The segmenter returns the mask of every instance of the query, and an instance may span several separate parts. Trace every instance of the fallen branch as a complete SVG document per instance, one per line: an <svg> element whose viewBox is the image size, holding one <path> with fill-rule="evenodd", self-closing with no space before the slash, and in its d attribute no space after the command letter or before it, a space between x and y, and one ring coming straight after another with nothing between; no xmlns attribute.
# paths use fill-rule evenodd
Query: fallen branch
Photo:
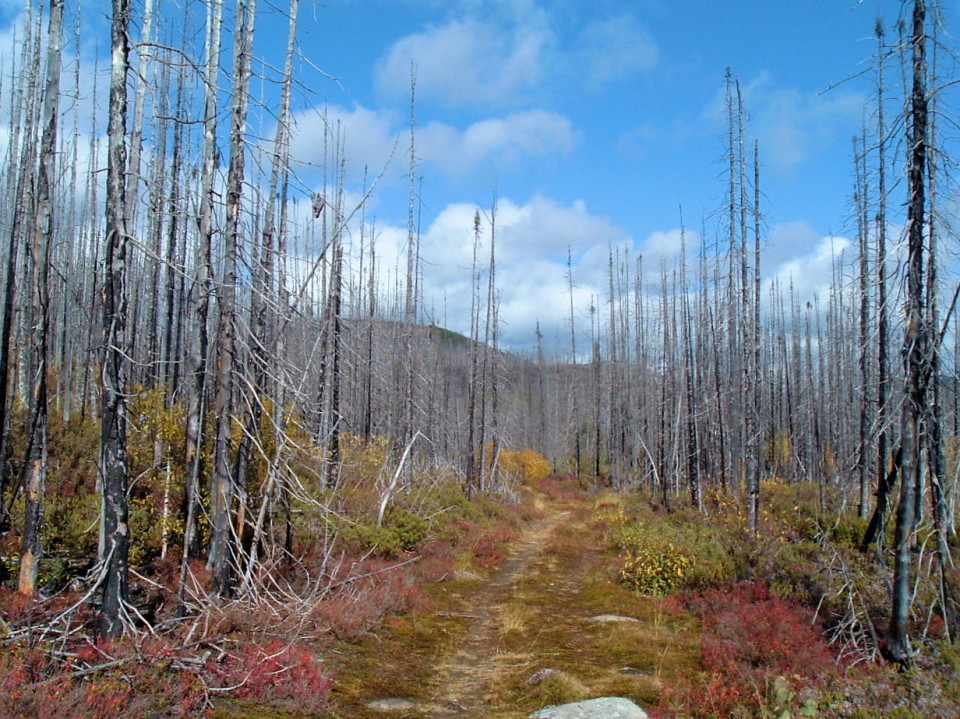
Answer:
<svg viewBox="0 0 960 719"><path fill-rule="evenodd" d="M386 567L381 569L350 577L330 585L325 589L328 593L363 579L381 574L390 571L395 570L407 565L420 561L422 557L418 555L397 564Z"/></svg>
<svg viewBox="0 0 960 719"><path fill-rule="evenodd" d="M61 681L78 679L108 669L121 665L128 661L128 658L120 658L82 670L78 670L67 675L54 677L35 683L29 686L37 687Z"/></svg>

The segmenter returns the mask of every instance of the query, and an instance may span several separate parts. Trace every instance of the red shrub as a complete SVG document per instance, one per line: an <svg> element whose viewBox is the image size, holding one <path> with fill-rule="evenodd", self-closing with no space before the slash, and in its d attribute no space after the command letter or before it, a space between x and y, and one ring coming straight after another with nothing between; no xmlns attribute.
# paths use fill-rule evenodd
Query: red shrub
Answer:
<svg viewBox="0 0 960 719"><path fill-rule="evenodd" d="M419 587L423 580L416 570L419 562L401 566L384 559L374 558L355 564L341 580L342 586L316 607L316 617L326 630L338 638L350 641L355 640L374 629L387 616L413 609L418 605L421 595ZM355 582L351 577L359 577Z"/></svg>
<svg viewBox="0 0 960 719"><path fill-rule="evenodd" d="M551 498L555 500L570 500L581 501L589 498L589 494L580 486L575 477L567 477L563 478L553 475L541 478L537 483L537 489Z"/></svg>
<svg viewBox="0 0 960 719"><path fill-rule="evenodd" d="M221 687L230 688L233 696L258 702L268 703L275 708L312 712L321 710L325 707L333 681L333 674L325 672L323 666L309 649L301 645L275 640L265 645L243 644L220 663L208 662L208 670L215 676Z"/></svg>
<svg viewBox="0 0 960 719"><path fill-rule="evenodd" d="M513 526L503 520L484 528L476 527L473 533L474 537L469 544L470 550L478 564L483 567L490 568L498 566L504 559L509 548L509 543L517 537L517 531Z"/></svg>
<svg viewBox="0 0 960 719"><path fill-rule="evenodd" d="M771 596L763 583L743 582L686 596L680 599L686 609L700 618L702 624L701 661L706 676L683 680L665 701L680 699L694 716L728 716L737 706L756 710L765 698L765 686L776 676L790 676L798 679L822 677L834 672L836 663L817 628L810 623L810 611L799 605Z"/></svg>

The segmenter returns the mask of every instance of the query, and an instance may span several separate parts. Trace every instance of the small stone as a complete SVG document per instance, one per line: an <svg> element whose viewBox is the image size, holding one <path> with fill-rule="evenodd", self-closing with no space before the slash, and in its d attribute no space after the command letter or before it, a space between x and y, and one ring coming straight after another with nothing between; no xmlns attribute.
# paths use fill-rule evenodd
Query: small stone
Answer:
<svg viewBox="0 0 960 719"><path fill-rule="evenodd" d="M371 701L366 706L372 710L381 712L402 711L407 711L416 709L416 705L412 702L399 698L387 698Z"/></svg>
<svg viewBox="0 0 960 719"><path fill-rule="evenodd" d="M458 569L454 571L453 578L458 581L478 581L483 579L482 575L469 569Z"/></svg>
<svg viewBox="0 0 960 719"><path fill-rule="evenodd" d="M650 672L645 671L635 667L628 666L620 668L619 673L623 675L634 676L651 676Z"/></svg>
<svg viewBox="0 0 960 719"><path fill-rule="evenodd" d="M544 668L535 672L527 679L526 683L529 685L536 685L553 676L562 676L563 672L559 670L550 668Z"/></svg>
<svg viewBox="0 0 960 719"><path fill-rule="evenodd" d="M615 697L607 697L560 705L547 707L529 715L530 719L649 719L647 714L633 702L625 698Z"/></svg>
<svg viewBox="0 0 960 719"><path fill-rule="evenodd" d="M639 620L635 618L617 615L606 614L591 617L587 620L588 622L603 623L632 622L639 622Z"/></svg>

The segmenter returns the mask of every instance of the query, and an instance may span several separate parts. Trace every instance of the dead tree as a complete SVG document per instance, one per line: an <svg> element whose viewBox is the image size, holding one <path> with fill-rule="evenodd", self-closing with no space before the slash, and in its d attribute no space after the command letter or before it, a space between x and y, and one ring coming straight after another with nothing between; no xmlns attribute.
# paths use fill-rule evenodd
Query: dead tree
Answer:
<svg viewBox="0 0 960 719"><path fill-rule="evenodd" d="M226 188L226 204L223 271L218 293L220 322L217 343L217 366L215 408L216 427L214 442L214 463L211 484L211 517L212 533L207 565L214 575L214 588L221 597L231 591L234 573L235 532L231 524L231 514L237 491L231 458L231 433L233 413L234 365L236 342L237 309L236 284L238 247L241 235L240 217L245 155L245 136L251 69L251 58L256 0L239 0L236 9L236 32L234 54L234 87L231 117L230 156Z"/></svg>
<svg viewBox="0 0 960 719"><path fill-rule="evenodd" d="M106 213L106 249L104 258L102 396L100 470L102 488L102 538L104 573L100 623L102 637L116 637L123 632L123 605L127 598L128 560L130 539L127 518L127 425L125 405L128 356L126 332L128 319L126 289L129 233L126 216L126 131L130 9L130 0L112 0L111 40L112 56L109 102Z"/></svg>
<svg viewBox="0 0 960 719"><path fill-rule="evenodd" d="M902 666L911 665L913 656L909 634L909 619L911 603L912 544L915 527L915 512L924 469L924 424L930 378L931 328L927 327L924 284L925 274L924 253L926 217L926 177L928 128L926 4L924 0L914 0L910 42L912 61L912 86L909 100L907 170L908 189L907 212L906 315L903 348L905 367L904 401L901 417L901 465L900 502L897 513L894 576L891 615L887 648L891 660Z"/></svg>
<svg viewBox="0 0 960 719"><path fill-rule="evenodd" d="M47 404L48 340L50 323L49 302L49 281L50 249L54 239L55 221L53 192L56 182L56 150L64 2L60 0L51 0L50 7L45 86L43 91L42 130L36 186L36 217L32 228L31 259L33 300L31 311L31 354L30 363L32 378L26 459L24 464L25 516L19 578L19 592L31 596L36 590L41 550L40 536L43 498L45 493L47 462Z"/></svg>

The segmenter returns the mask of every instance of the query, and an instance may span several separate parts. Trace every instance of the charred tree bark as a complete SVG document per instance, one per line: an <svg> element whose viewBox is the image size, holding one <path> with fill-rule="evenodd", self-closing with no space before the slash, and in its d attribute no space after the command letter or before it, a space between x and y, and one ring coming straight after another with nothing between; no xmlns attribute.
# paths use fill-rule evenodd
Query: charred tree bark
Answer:
<svg viewBox="0 0 960 719"><path fill-rule="evenodd" d="M111 28L112 56L108 132L108 160L106 206L106 244L103 295L103 320L102 403L100 469L102 488L103 546L105 569L100 619L100 635L106 638L118 637L123 632L123 608L127 595L129 543L130 539L127 518L127 422L125 412L127 365L127 300L126 296L128 232L126 213L126 147L127 83L129 47L130 0L114 0Z"/></svg>
<svg viewBox="0 0 960 719"><path fill-rule="evenodd" d="M50 7L46 75L43 99L42 130L36 191L36 213L31 251L33 301L31 311L31 362L32 380L26 460L24 464L25 516L18 587L21 594L32 595L36 590L41 552L40 534L47 467L47 404L48 342L50 322L49 303L49 277L50 253L55 228L53 198L56 174L56 150L64 2L60 0L51 0Z"/></svg>
<svg viewBox="0 0 960 719"><path fill-rule="evenodd" d="M901 419L902 448L900 504L897 515L894 575L891 615L887 647L891 660L902 666L911 665L913 656L909 634L909 617L911 605L912 541L915 529L916 500L923 474L924 451L923 432L929 385L931 344L924 305L924 251L926 216L926 177L928 114L926 44L926 0L914 0L910 44L912 52L912 87L909 102L908 127L908 189L906 291L906 324L903 347L905 366L905 393Z"/></svg>
<svg viewBox="0 0 960 719"><path fill-rule="evenodd" d="M220 324L217 345L217 368L215 409L216 425L211 493L211 539L207 565L214 575L214 588L221 597L229 594L232 588L234 573L234 539L230 516L237 492L231 458L231 434L233 411L234 365L236 337L236 284L238 247L240 239L240 216L245 157L244 140L248 103L252 42L256 0L239 0L237 4L234 62L234 91L230 140L230 157L226 188L226 218L223 272L219 290L220 310Z"/></svg>
<svg viewBox="0 0 960 719"><path fill-rule="evenodd" d="M187 470L185 493L185 517L180 592L178 596L178 607L183 608L183 591L189 558L196 556L200 550L196 519L199 508L199 488L203 469L204 419L207 407L207 365L209 344L208 321L212 286L211 249L213 233L214 197L214 185L216 161L217 100L222 10L222 0L215 0L208 5L206 49L206 65L204 75L204 118L198 225L198 245L196 255L196 273L193 285L192 308L196 316L196 330L189 357L190 375L185 441L185 463Z"/></svg>

